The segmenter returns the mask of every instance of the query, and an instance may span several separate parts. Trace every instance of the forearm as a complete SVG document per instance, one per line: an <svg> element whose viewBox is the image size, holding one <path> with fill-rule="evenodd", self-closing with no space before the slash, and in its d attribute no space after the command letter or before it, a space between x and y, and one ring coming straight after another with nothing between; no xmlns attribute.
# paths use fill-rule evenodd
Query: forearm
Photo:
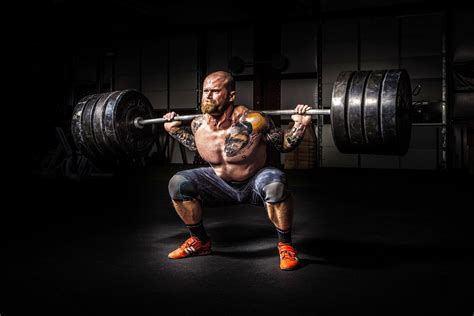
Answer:
<svg viewBox="0 0 474 316"><path fill-rule="evenodd" d="M194 136L191 131L189 127L183 127L179 126L181 127L173 127L168 130L169 135L171 136L186 147L187 148L192 151L196 151L195 137Z"/></svg>
<svg viewBox="0 0 474 316"><path fill-rule="evenodd" d="M279 151L284 153L289 152L295 149L301 142L304 136L305 131L307 126L299 122L295 122L292 128L283 130L278 128L270 130L266 137L269 142L272 143L275 148Z"/></svg>

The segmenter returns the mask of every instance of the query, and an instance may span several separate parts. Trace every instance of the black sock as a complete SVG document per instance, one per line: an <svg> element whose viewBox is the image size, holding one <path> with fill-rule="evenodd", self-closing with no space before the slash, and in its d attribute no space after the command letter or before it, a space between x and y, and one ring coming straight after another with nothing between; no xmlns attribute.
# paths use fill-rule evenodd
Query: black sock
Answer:
<svg viewBox="0 0 474 316"><path fill-rule="evenodd" d="M203 225L203 221L202 220L198 223L194 224L186 225L191 236L197 236L200 241L205 242L209 239L207 234Z"/></svg>
<svg viewBox="0 0 474 316"><path fill-rule="evenodd" d="M290 228L286 230L281 230L277 228L276 229L278 234L279 242L290 244L292 242L291 235L291 228Z"/></svg>

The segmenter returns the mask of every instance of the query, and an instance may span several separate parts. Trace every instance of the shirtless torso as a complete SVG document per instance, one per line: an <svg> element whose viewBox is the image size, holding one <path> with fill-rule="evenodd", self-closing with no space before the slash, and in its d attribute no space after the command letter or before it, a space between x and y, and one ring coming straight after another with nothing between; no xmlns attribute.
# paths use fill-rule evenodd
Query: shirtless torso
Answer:
<svg viewBox="0 0 474 316"><path fill-rule="evenodd" d="M245 106L233 104L235 97L235 92L227 86L227 81L221 73L214 73L205 78L204 84L203 95L201 107L204 114L194 119L191 125L191 130L187 127L182 127L180 122L165 123L165 128L171 136L193 151L197 150L202 158L212 166L218 176L227 181L244 181L252 176L266 164L266 144L272 144L279 152L287 152L293 150L300 142L304 134L305 128L311 121L311 116L303 115L310 107L306 105L298 105L292 118L295 123L291 129L283 130L279 128L275 128L271 119L260 112L250 110ZM171 121L176 113L171 111L163 117Z"/></svg>
<svg viewBox="0 0 474 316"><path fill-rule="evenodd" d="M249 178L266 164L266 144L272 144L279 152L288 152L295 148L301 140L305 130L305 125L296 122L292 129L284 130L274 127L272 121L262 113L250 110L243 106L229 107L229 114L227 119L217 124L215 119L207 114L192 120L191 129L181 128L169 133L177 140L191 150L197 150L202 158L212 166L218 176L227 181L243 181Z"/></svg>
<svg viewBox="0 0 474 316"><path fill-rule="evenodd" d="M257 171L265 165L266 159L266 143L263 141L264 133L269 131L269 125L268 119L258 112L249 111L245 106L236 106L230 116L229 122L217 129L211 116L206 114L194 120L192 124L192 128L195 139L196 148L203 159L211 164L218 176L227 181L242 181L250 177Z"/></svg>

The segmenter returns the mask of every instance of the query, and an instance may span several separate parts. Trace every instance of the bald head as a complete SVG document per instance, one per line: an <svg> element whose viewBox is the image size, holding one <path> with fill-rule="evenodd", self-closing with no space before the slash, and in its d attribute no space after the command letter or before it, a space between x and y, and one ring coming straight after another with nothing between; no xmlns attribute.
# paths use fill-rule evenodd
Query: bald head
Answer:
<svg viewBox="0 0 474 316"><path fill-rule="evenodd" d="M227 90L228 91L235 91L235 83L234 79L230 73L223 71L218 71L211 73L206 77L204 81L213 82L219 81L223 83Z"/></svg>

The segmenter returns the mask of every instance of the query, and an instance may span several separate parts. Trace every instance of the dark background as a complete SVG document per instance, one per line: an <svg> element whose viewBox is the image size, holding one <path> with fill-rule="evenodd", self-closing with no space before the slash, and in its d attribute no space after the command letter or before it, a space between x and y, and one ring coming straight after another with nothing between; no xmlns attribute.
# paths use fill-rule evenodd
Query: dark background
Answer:
<svg viewBox="0 0 474 316"><path fill-rule="evenodd" d="M473 315L472 228L473 183L472 174L473 60L472 11L456 1L443 4L419 1L310 2L304 1L264 4L248 1L165 2L145 1L48 1L29 9L37 13L27 26L28 60L33 68L27 93L32 108L32 175L27 195L21 197L19 209L8 217L4 275L6 295L0 306L1 315L36 313L71 315L116 314L161 314L168 308L179 314L286 313L336 315L359 313L379 315ZM423 84L422 94L414 100L430 102L418 114L417 123L442 123L443 85L446 90L446 125L414 127L410 152L404 157L339 154L330 140L330 122L322 124L323 135L318 141L322 149L307 169L288 169L288 156L275 157L280 168L285 168L296 203L294 238L302 263L300 270L289 273L279 272L275 233L262 208L242 206L206 210L205 224L214 243L213 256L170 262L165 256L183 241L187 233L172 208L167 193L167 181L176 171L193 167L194 156L160 134L158 144L144 160L110 166L91 165L76 149L70 135L70 119L73 107L84 95L134 87L150 98L158 116L174 107L193 114L199 95L199 83L208 71L227 68L227 58L240 53L248 61L268 58L276 52L289 56L291 66L281 76L264 67L250 67L236 77L242 99L257 109L285 108L300 99L317 102L317 79L322 79L323 106L327 108L334 75L346 69L409 68L413 85ZM316 39L321 39L322 67L318 78ZM147 70L146 62L158 64L156 77ZM322 40L316 31L307 31L308 27L322 25ZM163 75L160 61L167 60L168 72ZM149 42L158 43L151 53L146 49ZM445 57L446 75L442 72Z"/></svg>
<svg viewBox="0 0 474 316"><path fill-rule="evenodd" d="M33 69L29 91L34 116L32 150L34 172L44 172L44 165L58 144L56 127L60 127L72 143L69 131L71 114L75 104L84 96L94 93L133 88L148 96L159 117L172 108L184 113L194 113L199 99L199 85L206 73L221 69L227 70L229 58L237 56L254 65L235 75L237 81L238 101L256 109L292 108L297 103L319 104L329 109L333 82L340 71L403 68L410 74L412 89L421 84L421 92L413 97L416 105L410 150L404 157L377 157L369 155L341 155L334 146L330 131L329 116L325 118L317 139L318 152L315 165L325 167L420 169L461 169L472 173L472 108L473 39L471 11L458 2L436 4L420 1L391 1L354 3L349 1L328 2L292 1L280 4L260 5L248 1L208 2L204 4L196 2L106 1L98 3L90 1L49 1L33 9L41 13L33 16L28 33L28 59ZM184 160L177 146L165 143L165 161L173 163L191 162L194 156L188 151ZM289 67L280 73L259 62L280 54L289 58ZM285 127L289 118L283 117L281 122ZM322 88L318 92L318 79Z"/></svg>

